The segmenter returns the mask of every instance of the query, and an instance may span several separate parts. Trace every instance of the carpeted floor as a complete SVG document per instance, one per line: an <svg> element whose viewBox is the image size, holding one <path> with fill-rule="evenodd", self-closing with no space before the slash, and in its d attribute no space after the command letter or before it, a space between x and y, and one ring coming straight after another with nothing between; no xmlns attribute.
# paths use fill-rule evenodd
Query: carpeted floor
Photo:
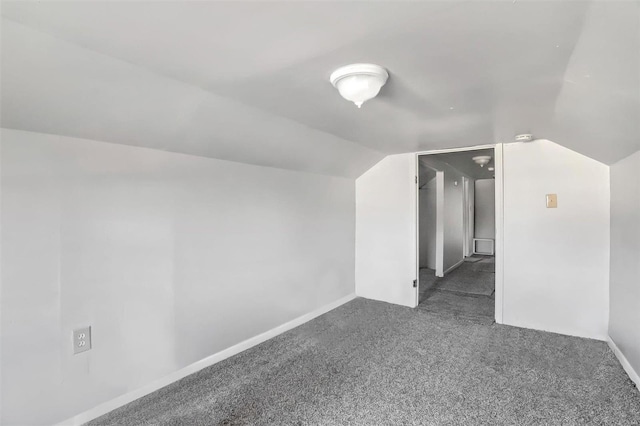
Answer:
<svg viewBox="0 0 640 426"><path fill-rule="evenodd" d="M240 354L199 372L94 421L93 425L359 425L403 424L408 425L566 425L587 424L640 425L640 396L605 343L597 341L499 325L489 326L380 302L357 299L312 321Z"/></svg>
<svg viewBox="0 0 640 426"><path fill-rule="evenodd" d="M489 296L481 296L470 294L458 293L443 291L435 291L419 305L418 308L441 316L458 318L482 324L491 325L495 320L495 300Z"/></svg>
<svg viewBox="0 0 640 426"><path fill-rule="evenodd" d="M490 324L494 322L495 312L495 301L494 297L495 283L495 258L491 256L480 256L476 255L467 259L456 269L441 278L435 277L434 271L426 268L420 269L420 286L419 309L423 309L440 315L453 316L482 324Z"/></svg>
<svg viewBox="0 0 640 426"><path fill-rule="evenodd" d="M490 265L478 263L479 264L464 264L455 270L436 283L436 288L445 291L462 293L474 295L489 296L494 292L495 286L495 272L481 270L483 266L492 266Z"/></svg>

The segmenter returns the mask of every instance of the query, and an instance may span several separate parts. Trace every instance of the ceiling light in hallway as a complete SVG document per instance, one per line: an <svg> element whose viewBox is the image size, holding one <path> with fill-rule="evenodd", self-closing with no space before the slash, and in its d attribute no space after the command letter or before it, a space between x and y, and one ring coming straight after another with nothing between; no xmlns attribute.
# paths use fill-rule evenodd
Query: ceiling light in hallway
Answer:
<svg viewBox="0 0 640 426"><path fill-rule="evenodd" d="M476 156L471 159L474 161L474 162L482 167L483 167L489 163L492 157L490 156Z"/></svg>
<svg viewBox="0 0 640 426"><path fill-rule="evenodd" d="M337 88L342 97L352 102L360 108L364 102L373 98L378 94L381 88L386 82L389 76L387 71L383 68L374 64L352 64L340 68L331 73L330 80L333 86Z"/></svg>

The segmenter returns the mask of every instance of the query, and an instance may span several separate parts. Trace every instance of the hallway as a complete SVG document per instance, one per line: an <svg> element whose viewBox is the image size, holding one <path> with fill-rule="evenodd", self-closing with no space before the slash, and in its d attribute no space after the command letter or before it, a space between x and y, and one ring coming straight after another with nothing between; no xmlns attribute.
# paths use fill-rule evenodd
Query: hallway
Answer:
<svg viewBox="0 0 640 426"><path fill-rule="evenodd" d="M436 277L433 270L426 268L421 268L419 286L420 291L418 308L444 316L461 318L482 324L493 324L495 315L495 258L491 256L483 256L475 255L467 259L457 268L442 278Z"/></svg>

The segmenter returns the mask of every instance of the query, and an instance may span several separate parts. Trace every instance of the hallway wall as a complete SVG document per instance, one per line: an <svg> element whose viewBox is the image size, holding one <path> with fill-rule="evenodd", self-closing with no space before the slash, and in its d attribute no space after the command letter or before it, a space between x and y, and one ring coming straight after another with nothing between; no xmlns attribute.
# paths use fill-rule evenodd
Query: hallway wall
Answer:
<svg viewBox="0 0 640 426"><path fill-rule="evenodd" d="M480 179L475 181L475 204L474 215L475 219L474 238L481 239L490 239L494 240L493 248L495 253L495 240L496 236L495 227L495 187L496 183L494 179ZM476 248L479 252L486 253L491 252L491 243L484 241L477 241Z"/></svg>
<svg viewBox="0 0 640 426"><path fill-rule="evenodd" d="M475 228L474 232L475 238L484 238L495 239L495 179L480 179L475 181Z"/></svg>
<svg viewBox="0 0 640 426"><path fill-rule="evenodd" d="M447 167L444 171L444 210L443 214L444 230L444 252L443 271L445 272L460 263L464 258L464 195L462 179L463 175L458 171L452 168Z"/></svg>
<svg viewBox="0 0 640 426"><path fill-rule="evenodd" d="M434 270L436 269L436 234L437 230L436 211L437 198L435 172L433 172L434 177L430 181L420 188L419 195L419 212L420 216L419 221L419 242L420 268L425 267Z"/></svg>
<svg viewBox="0 0 640 426"><path fill-rule="evenodd" d="M444 172L444 199L442 219L443 223L442 231L443 245L443 272L453 267L464 259L464 204L463 173L444 162L438 160L437 155L424 155L420 156L420 162L429 165L432 169Z"/></svg>

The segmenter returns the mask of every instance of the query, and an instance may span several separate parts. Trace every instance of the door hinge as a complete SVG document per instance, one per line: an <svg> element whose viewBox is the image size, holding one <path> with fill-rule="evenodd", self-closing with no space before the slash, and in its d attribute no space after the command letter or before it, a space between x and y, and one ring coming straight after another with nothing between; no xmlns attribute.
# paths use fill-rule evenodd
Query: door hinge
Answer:
<svg viewBox="0 0 640 426"><path fill-rule="evenodd" d="M415 176L415 181L416 185L418 182L418 178L419 177Z"/></svg>
<svg viewBox="0 0 640 426"><path fill-rule="evenodd" d="M417 280L413 280L413 287L416 288L417 288Z"/></svg>

